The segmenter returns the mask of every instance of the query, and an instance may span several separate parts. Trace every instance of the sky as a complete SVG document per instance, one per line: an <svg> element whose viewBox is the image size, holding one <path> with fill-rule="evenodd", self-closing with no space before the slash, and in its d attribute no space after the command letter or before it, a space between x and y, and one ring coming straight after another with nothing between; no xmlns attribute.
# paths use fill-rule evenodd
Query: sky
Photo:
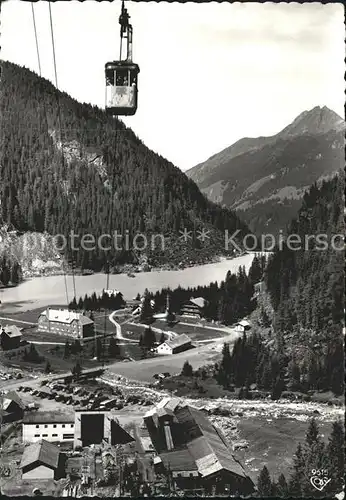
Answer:
<svg viewBox="0 0 346 500"><path fill-rule="evenodd" d="M183 170L189 169L242 138L273 135L290 123L303 111L325 105L344 117L344 8L342 4L296 3L186 3L126 2L133 27L133 61L140 65L139 84L139 105L136 115L123 120L145 144ZM119 26L120 2L69 1L51 3L55 41L58 87L79 101L93 104L104 108L105 93L104 66L106 62L117 59L119 54ZM24 66L39 73L33 25L31 3L18 0L7 0L1 7L1 58ZM41 1L34 4L41 62L42 76L54 82L54 72L48 2Z"/></svg>

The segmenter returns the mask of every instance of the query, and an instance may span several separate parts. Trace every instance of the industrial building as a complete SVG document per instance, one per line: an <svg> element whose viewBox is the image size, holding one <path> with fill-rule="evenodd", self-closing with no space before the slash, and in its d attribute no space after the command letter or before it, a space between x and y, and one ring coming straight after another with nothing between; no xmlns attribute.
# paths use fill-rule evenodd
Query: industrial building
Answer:
<svg viewBox="0 0 346 500"><path fill-rule="evenodd" d="M20 467L22 471L22 479L34 479L38 480L47 479L59 479L61 476L62 465L61 460L61 456L59 448L53 444L42 439L41 441L30 445L24 449L24 452L21 461Z"/></svg>
<svg viewBox="0 0 346 500"><path fill-rule="evenodd" d="M21 344L22 335L18 327L14 325L7 325L0 328L0 336L1 348L5 351L19 348Z"/></svg>
<svg viewBox="0 0 346 500"><path fill-rule="evenodd" d="M43 439L52 442L74 442L75 424L75 419L73 414L52 412L31 412L24 415L22 427L23 429L23 440L24 444L37 442Z"/></svg>
<svg viewBox="0 0 346 500"><path fill-rule="evenodd" d="M82 339L88 337L94 336L95 332L95 328L94 321L80 313L66 309L54 309L48 308L41 313L38 319L38 331L69 335L75 338Z"/></svg>
<svg viewBox="0 0 346 500"><path fill-rule="evenodd" d="M129 443L134 440L119 424L115 416L111 411L90 410L85 410L77 409L75 412L74 429L75 427L74 444L74 448L90 446L92 444L108 444L112 445Z"/></svg>
<svg viewBox="0 0 346 500"><path fill-rule="evenodd" d="M181 487L186 488L210 487L214 493L221 493L227 491L231 494L247 495L253 491L254 486L251 480L247 475L242 465L234 457L226 439L219 428L213 425L201 411L181 402L178 398L164 398L156 408L148 412L144 418L147 428L161 463L163 467L171 472L173 478Z"/></svg>
<svg viewBox="0 0 346 500"><path fill-rule="evenodd" d="M200 318L204 316L204 310L208 303L203 297L200 297L196 298L192 298L187 302L184 304L181 310L181 315L189 317Z"/></svg>
<svg viewBox="0 0 346 500"><path fill-rule="evenodd" d="M186 334L182 334L172 338L173 339L167 340L156 348L156 353L164 355L170 355L178 353L191 348L191 344L192 340Z"/></svg>

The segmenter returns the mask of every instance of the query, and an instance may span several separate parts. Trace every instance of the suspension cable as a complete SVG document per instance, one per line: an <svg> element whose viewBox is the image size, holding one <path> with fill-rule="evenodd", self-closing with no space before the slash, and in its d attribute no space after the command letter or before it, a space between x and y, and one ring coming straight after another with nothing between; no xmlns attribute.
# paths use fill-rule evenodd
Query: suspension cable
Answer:
<svg viewBox="0 0 346 500"><path fill-rule="evenodd" d="M41 67L40 56L38 40L37 31L36 25L34 8L33 3L31 3L32 13L34 30L36 46L37 55L39 72L40 77L42 76Z"/></svg>
<svg viewBox="0 0 346 500"><path fill-rule="evenodd" d="M112 160L113 160L112 176L111 181L111 197L109 215L109 234L112 235L113 227L113 219L114 199L115 195L114 191L116 171L116 162L118 131L118 119L116 116L114 119L114 152ZM105 306L104 325L104 338L102 350L102 366L104 366L105 352L105 341L107 334L107 323L108 325L107 316L107 310ZM110 260L108 256L106 259L106 289L104 290L109 290L110 272Z"/></svg>
<svg viewBox="0 0 346 500"><path fill-rule="evenodd" d="M62 167L64 167L64 156L62 135L61 116L60 102L58 85L57 70L55 50L55 45L54 36L52 15L51 6L51 1L48 2L49 8L50 25L53 56L54 69L55 77L55 81L57 92L56 94L57 98L58 120L61 148L62 149L61 154ZM73 282L74 298L76 302L76 289L74 267L73 252L71 248L72 274ZM66 273L64 269L65 283L67 303L67 307L69 310L69 303L67 286ZM67 249L66 256L68 262L68 247Z"/></svg>

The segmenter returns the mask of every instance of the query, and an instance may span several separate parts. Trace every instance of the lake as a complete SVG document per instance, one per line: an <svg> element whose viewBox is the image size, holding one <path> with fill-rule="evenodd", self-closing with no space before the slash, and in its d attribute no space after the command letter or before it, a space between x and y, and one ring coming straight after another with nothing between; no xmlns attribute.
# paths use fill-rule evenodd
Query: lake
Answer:
<svg viewBox="0 0 346 500"><path fill-rule="evenodd" d="M126 300L133 299L138 293L142 294L146 288L152 292L168 287L172 289L176 288L180 285L184 288L207 285L211 282L220 282L225 279L227 271L236 272L241 265L248 271L254 256L253 252L231 260L223 259L216 263L207 264L188 268L181 270L145 272L136 274L133 279L125 274L109 275L109 288L121 291ZM0 290L0 313L20 311L52 305L66 304L65 277L61 276L37 277L28 279L17 287ZM98 273L93 275L85 276L76 276L75 280L77 300L81 296L95 292L100 294L107 284L105 274ZM66 276L69 302L73 299L73 276Z"/></svg>

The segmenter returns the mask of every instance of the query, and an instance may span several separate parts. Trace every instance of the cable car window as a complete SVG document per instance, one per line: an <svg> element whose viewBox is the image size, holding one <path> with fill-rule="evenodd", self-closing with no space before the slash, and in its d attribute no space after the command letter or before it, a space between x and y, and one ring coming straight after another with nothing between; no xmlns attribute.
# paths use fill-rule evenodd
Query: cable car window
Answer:
<svg viewBox="0 0 346 500"><path fill-rule="evenodd" d="M106 85L114 85L114 71L112 70L108 70L106 73Z"/></svg>
<svg viewBox="0 0 346 500"><path fill-rule="evenodd" d="M119 86L126 86L128 85L127 74L127 69L117 69L116 74L116 85Z"/></svg>
<svg viewBox="0 0 346 500"><path fill-rule="evenodd" d="M134 85L133 84L137 85L137 76L135 72L133 71L131 71L130 74L130 85Z"/></svg>

